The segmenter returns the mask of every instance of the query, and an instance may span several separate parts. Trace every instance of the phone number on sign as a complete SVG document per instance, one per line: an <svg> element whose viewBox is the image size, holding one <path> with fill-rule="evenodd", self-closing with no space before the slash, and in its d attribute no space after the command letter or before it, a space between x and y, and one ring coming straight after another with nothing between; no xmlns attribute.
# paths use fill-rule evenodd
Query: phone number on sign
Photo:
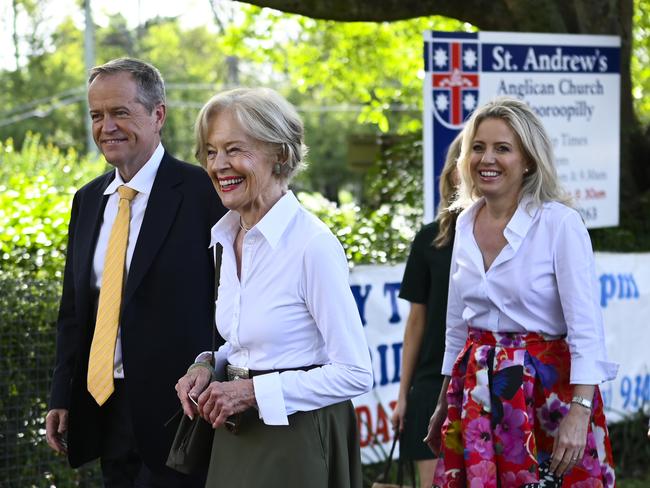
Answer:
<svg viewBox="0 0 650 488"><path fill-rule="evenodd" d="M624 376L622 377L620 385L620 393L623 400L623 409L635 410L650 402L650 374L644 374L646 375Z"/></svg>

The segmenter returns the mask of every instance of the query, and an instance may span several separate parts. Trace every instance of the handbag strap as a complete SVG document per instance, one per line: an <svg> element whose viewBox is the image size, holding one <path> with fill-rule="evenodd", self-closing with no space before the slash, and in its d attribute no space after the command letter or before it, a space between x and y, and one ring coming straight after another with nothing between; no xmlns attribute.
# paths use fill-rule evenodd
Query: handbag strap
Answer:
<svg viewBox="0 0 650 488"><path fill-rule="evenodd" d="M412 460L407 460L402 457L400 451L400 456L398 460L397 483L400 487L404 485L404 465L406 464L408 468L408 473L412 482L413 486L416 486L416 481L415 468L414 464Z"/></svg>
<svg viewBox="0 0 650 488"><path fill-rule="evenodd" d="M215 268L214 291L214 297L212 309L212 314L213 318L212 325L212 353L209 361L213 368L215 363L214 356L216 348L217 335L216 328L216 301L218 297L218 288L220 280L220 272L222 259L223 247L219 242L214 247L213 251ZM183 416L183 408L181 407L173 416L164 423L165 428L166 427L179 416Z"/></svg>
<svg viewBox="0 0 650 488"><path fill-rule="evenodd" d="M396 445L399 439L399 434L395 433L394 439L391 448L389 455L386 460L386 464L385 465L383 474L383 478L382 478L384 481L388 479L389 474L392 463L393 456Z"/></svg>
<svg viewBox="0 0 650 488"><path fill-rule="evenodd" d="M397 462L398 464L397 477L396 481L398 486L403 486L404 482L404 465L407 464L409 473L413 486L416 486L416 482L415 467L413 461L403 459L400 452L400 456ZM382 481L386 482L389 478L390 470L392 465L395 448L397 443L400 439L401 435L399 433L395 433L390 452L385 464Z"/></svg>
<svg viewBox="0 0 650 488"><path fill-rule="evenodd" d="M404 463L400 452L400 456L397 462L398 467L397 472L397 477L396 481L398 486L402 487L403 486L404 478L403 467L404 469Z"/></svg>
<svg viewBox="0 0 650 488"><path fill-rule="evenodd" d="M415 464L413 460L407 460L409 461L404 461L408 463L410 473L414 488L416 485L416 481Z"/></svg>
<svg viewBox="0 0 650 488"><path fill-rule="evenodd" d="M213 248L215 269L214 290L214 295L212 315L213 316L212 329L212 349L211 362L214 367L214 355L216 348L216 343L217 339L216 334L217 327L216 326L216 304L218 297L218 291L220 280L220 274L223 250L223 246L218 242Z"/></svg>

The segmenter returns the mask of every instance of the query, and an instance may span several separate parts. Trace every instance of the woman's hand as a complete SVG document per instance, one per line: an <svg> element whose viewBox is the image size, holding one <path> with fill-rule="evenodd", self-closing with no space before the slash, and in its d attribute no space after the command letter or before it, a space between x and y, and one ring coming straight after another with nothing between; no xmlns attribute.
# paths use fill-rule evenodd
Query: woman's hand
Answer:
<svg viewBox="0 0 650 488"><path fill-rule="evenodd" d="M212 371L206 367L198 366L190 369L183 377L179 379L175 387L184 412L191 420L198 411L198 397L203 392L210 382L212 378Z"/></svg>
<svg viewBox="0 0 650 488"><path fill-rule="evenodd" d="M395 406L391 418L391 422L394 432L399 433L403 432L404 426L404 419L406 411L406 399L400 399Z"/></svg>
<svg viewBox="0 0 650 488"><path fill-rule="evenodd" d="M591 409L572 403L568 413L560 423L557 436L555 437L553 451L551 457L550 471L558 476L562 475L577 464L583 458L585 449L589 423L591 415Z"/></svg>
<svg viewBox="0 0 650 488"><path fill-rule="evenodd" d="M252 379L246 379L227 382L212 382L201 394L198 399L198 410L201 416L215 428L223 425L230 416L244 411L251 407L256 406L253 381Z"/></svg>
<svg viewBox="0 0 650 488"><path fill-rule="evenodd" d="M447 392L451 380L451 376L445 376L441 386L441 390L438 399L436 407L430 419L427 434L422 442L426 443L436 456L439 456L441 448L441 432L442 426L447 416L448 407L447 400Z"/></svg>
<svg viewBox="0 0 650 488"><path fill-rule="evenodd" d="M447 416L447 402L439 402L430 418L427 435L423 440L429 447L433 451L436 456L439 456L441 445L441 428Z"/></svg>

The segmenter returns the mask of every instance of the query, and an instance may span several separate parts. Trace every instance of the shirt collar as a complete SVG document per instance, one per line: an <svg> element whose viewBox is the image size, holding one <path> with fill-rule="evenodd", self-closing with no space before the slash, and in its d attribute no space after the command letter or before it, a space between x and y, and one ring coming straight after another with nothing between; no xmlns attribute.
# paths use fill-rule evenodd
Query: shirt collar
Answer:
<svg viewBox="0 0 650 488"><path fill-rule="evenodd" d="M239 227L239 214L231 210L226 213L211 229L211 238L210 247L212 247L218 243L220 243L225 247L233 243Z"/></svg>
<svg viewBox="0 0 650 488"><path fill-rule="evenodd" d="M274 250L281 237L300 207L300 204L292 191L288 191L284 196L280 198L267 213L248 233L259 232ZM233 243L239 229L239 213L230 210L226 215L219 220L213 227L211 231L211 237L210 248L218 242L224 245Z"/></svg>
<svg viewBox="0 0 650 488"><path fill-rule="evenodd" d="M520 201L515 212L508 223L504 232L507 239L511 242L511 238L520 240L524 238L530 228L539 209L533 206L532 197L528 195L524 195Z"/></svg>
<svg viewBox="0 0 650 488"><path fill-rule="evenodd" d="M110 195L116 192L119 186L125 185L141 194L150 194L152 189L157 172L164 154L164 148L160 142L150 158L145 164L128 183L124 182L117 168L115 170L115 177L104 191L104 195Z"/></svg>
<svg viewBox="0 0 650 488"><path fill-rule="evenodd" d="M529 195L524 195L520 200L514 213L507 225L505 231L507 233L514 234L522 238L526 235L539 209L534 206L532 197ZM463 228L468 225L473 227L474 222L476 215L480 209L485 203L484 197L480 197L477 201L462 211L458 218L457 225L458 229Z"/></svg>

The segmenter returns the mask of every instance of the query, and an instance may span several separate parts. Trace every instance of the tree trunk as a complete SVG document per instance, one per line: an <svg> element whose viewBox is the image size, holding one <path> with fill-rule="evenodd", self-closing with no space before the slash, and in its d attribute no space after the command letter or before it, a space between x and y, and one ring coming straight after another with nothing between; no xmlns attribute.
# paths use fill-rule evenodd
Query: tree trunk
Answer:
<svg viewBox="0 0 650 488"><path fill-rule="evenodd" d="M400 20L422 16L440 15L466 21L485 31L536 32L617 35L621 37L621 212L639 196L650 189L650 172L646 167L650 156L649 152L648 133L643 134L633 108L630 66L632 34L633 0L390 0L248 0L247 3L320 19L340 21L369 21L376 22Z"/></svg>

